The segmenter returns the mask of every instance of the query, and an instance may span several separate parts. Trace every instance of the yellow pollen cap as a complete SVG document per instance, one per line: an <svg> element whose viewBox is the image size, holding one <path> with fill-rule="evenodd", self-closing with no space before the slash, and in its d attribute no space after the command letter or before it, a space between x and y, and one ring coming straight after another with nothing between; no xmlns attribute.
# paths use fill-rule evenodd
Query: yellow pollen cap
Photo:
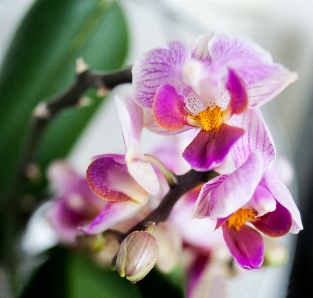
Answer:
<svg viewBox="0 0 313 298"><path fill-rule="evenodd" d="M222 111L221 107L214 105L213 108L209 107L207 108L203 111L199 112L197 116L189 116L189 117L197 122L201 123L202 126L205 131L207 131L211 130L215 128L219 128L220 126L223 122L223 118L225 114L225 111Z"/></svg>
<svg viewBox="0 0 313 298"><path fill-rule="evenodd" d="M240 209L230 216L227 221L228 228L234 227L237 231L244 225L246 221L250 219L254 219L256 217L257 213L254 209L246 209L240 208Z"/></svg>

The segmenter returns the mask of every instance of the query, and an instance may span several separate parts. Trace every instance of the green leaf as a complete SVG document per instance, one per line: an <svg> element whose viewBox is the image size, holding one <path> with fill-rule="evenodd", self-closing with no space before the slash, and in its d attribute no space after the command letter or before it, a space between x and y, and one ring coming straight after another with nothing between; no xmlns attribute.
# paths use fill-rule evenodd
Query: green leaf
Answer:
<svg viewBox="0 0 313 298"><path fill-rule="evenodd" d="M91 297L96 298L112 298L110 297L119 298L141 298L141 295L137 285L133 285L127 280L119 276L116 271L112 271L108 269L101 269L97 267L89 260L82 255L72 254L69 260L68 272L69 280L69 298L87 298Z"/></svg>
<svg viewBox="0 0 313 298"><path fill-rule="evenodd" d="M73 82L75 74L75 60L81 56L91 68L99 70L111 70L121 67L125 59L128 46L128 34L124 16L118 4L112 1L94 0L83 1L79 0L37 0L23 20L15 36L2 65L0 76L0 157L1 170L0 175L0 192L2 192L11 177L26 136L28 132L29 121L32 111L38 102L64 90ZM45 136L38 155L42 169L54 158L65 157L101 102L99 99L89 107L66 112L55 120Z"/></svg>
<svg viewBox="0 0 313 298"><path fill-rule="evenodd" d="M49 251L49 257L35 272L30 280L25 287L19 298L32 298L36 297L55 298L113 298L143 298L137 285L134 285L125 279L120 277L116 272L96 266L91 260L84 256L73 252L70 252L60 247L55 247Z"/></svg>

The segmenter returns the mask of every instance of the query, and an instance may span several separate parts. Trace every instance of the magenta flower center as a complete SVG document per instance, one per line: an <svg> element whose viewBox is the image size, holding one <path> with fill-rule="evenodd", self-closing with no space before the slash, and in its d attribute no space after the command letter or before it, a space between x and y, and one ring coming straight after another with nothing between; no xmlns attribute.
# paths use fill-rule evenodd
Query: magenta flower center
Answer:
<svg viewBox="0 0 313 298"><path fill-rule="evenodd" d="M246 221L253 219L257 216L257 212L253 209L246 209L240 208L240 209L230 216L227 221L228 228L234 227L237 231L244 225Z"/></svg>
<svg viewBox="0 0 313 298"><path fill-rule="evenodd" d="M221 107L218 106L214 104L213 108L211 107L206 108L205 110L198 113L198 115L189 115L188 117L201 125L201 126L205 131L209 131L213 129L219 128L220 126L223 122L226 111L222 111Z"/></svg>

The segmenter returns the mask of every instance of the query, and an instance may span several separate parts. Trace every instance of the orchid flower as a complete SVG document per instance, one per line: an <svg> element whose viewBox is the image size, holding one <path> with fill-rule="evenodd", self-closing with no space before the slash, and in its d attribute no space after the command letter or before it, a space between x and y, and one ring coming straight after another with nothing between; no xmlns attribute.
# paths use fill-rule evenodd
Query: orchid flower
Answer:
<svg viewBox="0 0 313 298"><path fill-rule="evenodd" d="M193 127L200 128L199 133L184 151L183 156L194 169L201 171L211 170L221 164L233 145L244 133L243 129L227 124L232 116L244 113L247 108L257 108L273 98L289 84L296 80L297 75L287 70L281 65L273 63L270 54L248 40L237 37L230 37L217 34L203 34L192 42L189 49L180 42L170 42L167 49L156 49L149 52L136 62L133 68L133 81L135 88L134 100L141 107L152 110L156 123L163 129L162 133L179 133ZM154 127L151 123L149 128Z"/></svg>
<svg viewBox="0 0 313 298"><path fill-rule="evenodd" d="M71 246L76 245L76 237L78 233L77 227L90 222L99 212L105 204L105 202L95 195L88 186L86 178L80 175L67 163L63 161L57 161L49 166L48 172L48 176L53 187L57 189L58 195L52 203L46 215L48 220L61 242Z"/></svg>
<svg viewBox="0 0 313 298"><path fill-rule="evenodd" d="M126 150L126 155L111 154L107 154L96 157L89 166L86 173L89 186L93 192L107 202L96 218L90 223L88 227L81 227L80 230L88 234L96 234L105 230L116 224L128 219L134 215L144 206L148 203L150 195L154 195L158 193L159 189L159 182L155 173L151 165L146 158L141 152L138 143L143 125L143 116L142 109L135 104L132 100L127 99L125 105L118 97L116 100L119 114L122 125L123 137Z"/></svg>
<svg viewBox="0 0 313 298"><path fill-rule="evenodd" d="M297 233L303 228L299 212L287 188L279 178L274 169L273 163L275 156L275 150L260 113L256 110L250 110L244 115L236 116L233 120L239 127L243 127L246 131L245 135L233 146L232 153L236 168L233 173L216 177L204 185L200 193L192 213L192 218L200 218L207 217L217 220L216 229L222 227L224 239L230 252L239 265L247 269L259 269L263 261L264 255L264 246L261 232L271 237L277 237L282 236L289 232Z"/></svg>

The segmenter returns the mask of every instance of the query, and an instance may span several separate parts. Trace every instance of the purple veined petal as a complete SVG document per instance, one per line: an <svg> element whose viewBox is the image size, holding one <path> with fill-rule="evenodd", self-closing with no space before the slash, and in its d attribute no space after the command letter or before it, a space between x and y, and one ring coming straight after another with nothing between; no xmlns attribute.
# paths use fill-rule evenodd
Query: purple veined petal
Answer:
<svg viewBox="0 0 313 298"><path fill-rule="evenodd" d="M182 129L186 125L188 125L187 118L187 114L184 109L184 97L178 94L173 86L167 84L161 86L158 89L155 96L152 109L156 122L162 127L169 130L177 130Z"/></svg>
<svg viewBox="0 0 313 298"><path fill-rule="evenodd" d="M135 91L134 101L143 108L152 108L153 99L158 87L164 84L178 85L182 78L182 66L184 63L188 54L188 48L180 42L172 42L168 44L168 48L159 49L155 49L145 54L141 59L136 61L132 69L133 79L133 83Z"/></svg>
<svg viewBox="0 0 313 298"><path fill-rule="evenodd" d="M235 212L249 202L253 195L263 175L263 162L261 156L256 152L252 152L245 163L231 174L216 188L211 193L212 209L210 213L210 218L213 219L224 218Z"/></svg>
<svg viewBox="0 0 313 298"><path fill-rule="evenodd" d="M264 174L265 181L268 189L276 200L284 207L290 212L292 219L292 224L290 232L296 234L303 229L300 212L299 211L287 187L281 180L272 165L270 165Z"/></svg>
<svg viewBox="0 0 313 298"><path fill-rule="evenodd" d="M183 153L183 156L193 169L200 171L206 171L215 168L221 164L224 160L232 147L240 137L244 134L244 130L240 128L233 126L228 125L223 123L219 128L208 131L201 130L191 143L187 146Z"/></svg>
<svg viewBox="0 0 313 298"><path fill-rule="evenodd" d="M298 77L297 73L291 72L282 67L281 67L280 71L269 77L263 80L249 85L247 89L248 94L249 98L249 106L254 108L258 108L266 103L271 100L282 91L290 84L296 81Z"/></svg>
<svg viewBox="0 0 313 298"><path fill-rule="evenodd" d="M119 117L121 122L122 126L123 137L126 148L127 148L129 142L129 138L132 137L139 141L142 129L144 125L144 117L142 108L133 102L131 98L127 97L125 103L117 96L115 96L115 100L118 110Z"/></svg>
<svg viewBox="0 0 313 298"><path fill-rule="evenodd" d="M125 158L128 170L132 177L136 180L139 185L149 193L153 195L157 194L160 188L160 185L156 174L153 168L145 156L141 153L140 148L138 142L133 138L129 138L129 145L126 154Z"/></svg>
<svg viewBox="0 0 313 298"><path fill-rule="evenodd" d="M222 175L214 178L209 181L202 186L201 190L191 213L191 218L196 218L200 219L202 218L209 217L210 213L214 206L214 202L211 202L210 192L218 187L228 176L229 175Z"/></svg>
<svg viewBox="0 0 313 298"><path fill-rule="evenodd" d="M232 37L215 34L209 41L209 51L211 54L212 61L211 70L212 73L219 73L223 76L223 70L228 69L233 69L246 85L249 85L258 82L274 75L280 71L281 66L277 64L273 64L270 53L265 51L258 45L245 38L239 37Z"/></svg>
<svg viewBox="0 0 313 298"><path fill-rule="evenodd" d="M268 213L251 221L252 224L259 230L265 234L272 237L279 237L284 235L288 233L290 229L292 224L292 220L290 212L284 207L279 203L277 202L275 211L271 212Z"/></svg>
<svg viewBox="0 0 313 298"><path fill-rule="evenodd" d="M87 234L97 234L102 232L108 229L121 222L130 218L140 210L146 203L148 198L140 204L136 202L132 201L114 202L108 202L103 208L94 220L86 227L79 227L79 230Z"/></svg>
<svg viewBox="0 0 313 298"><path fill-rule="evenodd" d="M111 157L102 157L93 161L89 166L86 172L87 178L88 183L91 190L100 197L108 201L123 201L132 200L138 202L145 201L148 196L148 194L134 179L128 172L127 168L125 164L121 164L117 162Z"/></svg>
<svg viewBox="0 0 313 298"><path fill-rule="evenodd" d="M246 269L259 269L263 262L264 256L264 245L262 237L257 231L247 225L243 225L238 232L234 227L229 229L226 224L222 225L224 239L229 250L232 255L238 264L242 267Z"/></svg>
<svg viewBox="0 0 313 298"><path fill-rule="evenodd" d="M157 134L164 135L175 135L189 130L193 128L193 127L185 125L182 129L176 130L170 130L160 127L156 121L153 115L153 111L149 109L144 109L144 116L145 122L144 126L150 131Z"/></svg>
<svg viewBox="0 0 313 298"><path fill-rule="evenodd" d="M214 33L206 33L201 35L200 35L194 39L191 43L189 47L190 48L191 56L199 60L205 60L209 58L210 58L210 52L209 54L208 44Z"/></svg>
<svg viewBox="0 0 313 298"><path fill-rule="evenodd" d="M231 69L228 69L228 79L226 85L226 89L228 90L230 97L230 109L232 114L239 114L243 112L247 108L248 104L248 96L246 91L246 87L244 83L236 73L236 72Z"/></svg>
<svg viewBox="0 0 313 298"><path fill-rule="evenodd" d="M236 142L231 151L236 167L240 167L247 159L251 152L258 151L261 155L264 162L264 170L268 165L268 164L274 160L276 154L274 144L271 136L267 128L260 111L253 109L247 109L245 112L239 115L233 115L229 122L230 124L245 129L245 134Z"/></svg>
<svg viewBox="0 0 313 298"><path fill-rule="evenodd" d="M258 218L266 213L274 211L276 208L276 201L273 197L271 193L264 187L259 185L256 189L252 198L249 202L249 203L258 213Z"/></svg>

